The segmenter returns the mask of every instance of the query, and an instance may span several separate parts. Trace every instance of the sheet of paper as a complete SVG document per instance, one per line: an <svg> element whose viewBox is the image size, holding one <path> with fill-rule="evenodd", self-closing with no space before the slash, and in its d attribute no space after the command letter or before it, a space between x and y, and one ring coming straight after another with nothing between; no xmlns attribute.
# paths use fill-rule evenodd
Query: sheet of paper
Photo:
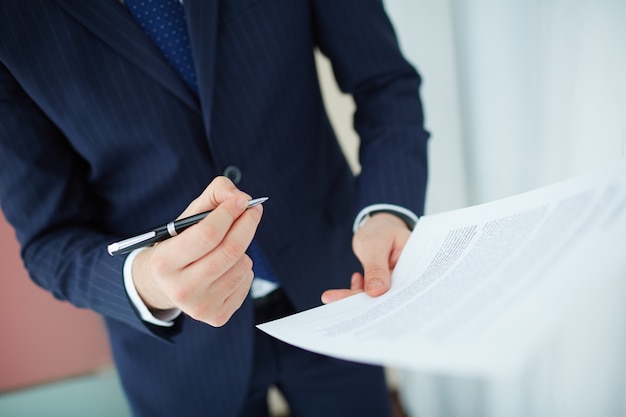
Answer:
<svg viewBox="0 0 626 417"><path fill-rule="evenodd" d="M583 308L593 310L595 303L626 301L626 164L527 193L490 203L421 218L411 236L393 273L391 290L381 297L371 298L364 294L258 326L261 330L288 343L316 352L355 361L467 376L502 375L519 371L534 349L557 332L573 310Z"/></svg>

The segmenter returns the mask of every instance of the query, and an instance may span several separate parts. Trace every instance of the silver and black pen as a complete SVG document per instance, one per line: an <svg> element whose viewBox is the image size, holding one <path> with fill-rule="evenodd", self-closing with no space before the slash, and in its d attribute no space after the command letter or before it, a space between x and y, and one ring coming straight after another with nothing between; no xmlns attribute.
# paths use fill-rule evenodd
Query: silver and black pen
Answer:
<svg viewBox="0 0 626 417"><path fill-rule="evenodd" d="M107 248L108 252L111 256L126 254L136 249L149 246L161 241L168 239L177 235L189 227L196 224L206 217L212 211L207 211L192 216L177 220L138 235L116 242L109 244ZM268 196L249 200L246 208L251 208L268 200Z"/></svg>

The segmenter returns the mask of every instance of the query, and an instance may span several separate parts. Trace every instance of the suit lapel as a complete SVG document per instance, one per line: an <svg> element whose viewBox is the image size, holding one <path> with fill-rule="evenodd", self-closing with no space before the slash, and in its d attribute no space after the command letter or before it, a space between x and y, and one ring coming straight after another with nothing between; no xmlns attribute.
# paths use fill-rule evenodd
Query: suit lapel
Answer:
<svg viewBox="0 0 626 417"><path fill-rule="evenodd" d="M215 68L215 58L217 46L218 8L218 0L184 0L185 11L189 29L191 47L195 65L198 85L199 97L201 103L204 122L207 135L210 139L210 131L212 111Z"/></svg>
<svg viewBox="0 0 626 417"><path fill-rule="evenodd" d="M158 49L148 38L134 21L128 12L118 0L96 1L54 0L92 32L135 65L140 68L149 76L169 90L192 108L199 111L197 101L173 68L170 67Z"/></svg>

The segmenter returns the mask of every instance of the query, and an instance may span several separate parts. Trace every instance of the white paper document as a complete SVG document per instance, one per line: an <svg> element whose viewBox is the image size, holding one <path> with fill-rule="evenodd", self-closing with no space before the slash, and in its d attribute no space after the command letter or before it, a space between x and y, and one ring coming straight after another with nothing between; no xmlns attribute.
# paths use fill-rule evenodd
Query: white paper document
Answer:
<svg viewBox="0 0 626 417"><path fill-rule="evenodd" d="M411 236L393 273L391 291L374 299L362 293L341 301L258 326L261 330L288 343L316 352L354 361L451 374L474 376L505 374L518 371L538 346L566 327L573 311L587 310L591 312L605 303L625 303L626 297L626 163L615 167L526 193L490 203L421 218ZM616 325L621 325L621 319L616 318Z"/></svg>

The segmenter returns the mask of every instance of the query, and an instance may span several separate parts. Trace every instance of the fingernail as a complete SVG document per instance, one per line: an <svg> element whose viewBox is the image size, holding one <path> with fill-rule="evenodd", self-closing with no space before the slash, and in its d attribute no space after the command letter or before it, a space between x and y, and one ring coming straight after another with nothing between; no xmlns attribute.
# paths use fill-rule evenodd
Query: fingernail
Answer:
<svg viewBox="0 0 626 417"><path fill-rule="evenodd" d="M379 279L372 279L374 280L369 280L367 283L367 290L375 290L383 287L384 285L383 281Z"/></svg>
<svg viewBox="0 0 626 417"><path fill-rule="evenodd" d="M321 298L321 299L324 304L328 304L333 302L334 300L334 298L330 295L327 294L323 294Z"/></svg>
<svg viewBox="0 0 626 417"><path fill-rule="evenodd" d="M236 204L239 209L245 209L247 206L248 202L245 198L241 197L240 197L236 199Z"/></svg>

